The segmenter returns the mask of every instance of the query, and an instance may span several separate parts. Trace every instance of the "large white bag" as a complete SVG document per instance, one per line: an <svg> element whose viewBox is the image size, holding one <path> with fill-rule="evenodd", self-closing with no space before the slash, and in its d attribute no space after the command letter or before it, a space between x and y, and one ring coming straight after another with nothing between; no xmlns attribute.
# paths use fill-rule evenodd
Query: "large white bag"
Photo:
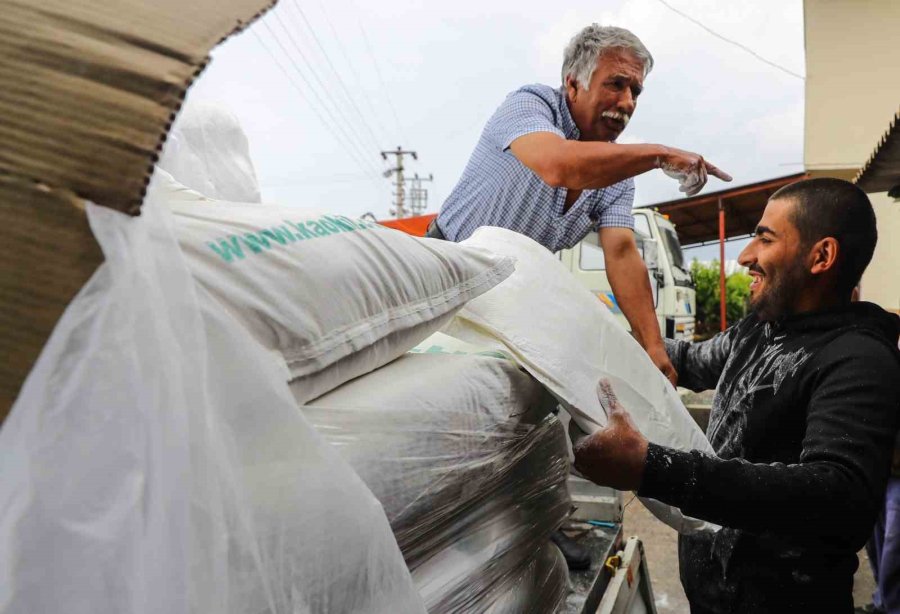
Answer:
<svg viewBox="0 0 900 614"><path fill-rule="evenodd" d="M301 388L308 401L343 383L389 362L441 327L463 304L506 278L514 268L513 260L479 249L431 239L419 239L374 223L292 207L213 201L177 184L163 172L156 173L147 200L166 205L175 213L176 231L192 274L286 367L285 379L305 378Z"/></svg>
<svg viewBox="0 0 900 614"><path fill-rule="evenodd" d="M235 115L224 106L216 103L191 101L189 98L187 103L183 106L167 137L158 166L170 174L180 183L209 197L228 201L251 202L257 203L261 201L260 191L254 167L250 156L248 139Z"/></svg>
<svg viewBox="0 0 900 614"><path fill-rule="evenodd" d="M90 205L89 220L107 259L62 316L0 432L0 612L30 614L47 612L141 614L403 612L424 611L380 505L355 474L299 413L283 378L249 334L192 280L165 212L147 202L139 219Z"/></svg>
<svg viewBox="0 0 900 614"><path fill-rule="evenodd" d="M469 302L445 332L478 343L486 336L501 341L522 366L554 393L581 429L589 434L606 424L606 414L597 397L597 384L601 377L610 379L617 395L643 434L652 442L682 450L695 449L712 453L712 447L683 405L674 389L635 340L618 324L605 306L576 280L548 250L526 236L502 228L482 227L462 244L486 249L517 259L516 271L511 277L486 294ZM662 520L683 533L711 527L706 523L682 516L679 510L648 499L648 507Z"/></svg>

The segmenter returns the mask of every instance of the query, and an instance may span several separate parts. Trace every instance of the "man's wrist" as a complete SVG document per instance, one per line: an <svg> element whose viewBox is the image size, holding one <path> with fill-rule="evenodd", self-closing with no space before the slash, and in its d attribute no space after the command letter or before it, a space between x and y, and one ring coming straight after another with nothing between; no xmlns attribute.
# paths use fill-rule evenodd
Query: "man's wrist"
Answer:
<svg viewBox="0 0 900 614"><path fill-rule="evenodd" d="M652 351L659 350L665 351L665 346L661 334L654 320L654 325L647 331L633 330L633 335L640 345L649 353Z"/></svg>
<svg viewBox="0 0 900 614"><path fill-rule="evenodd" d="M657 144L652 145L653 167L656 169L660 169L670 153L669 148L663 145Z"/></svg>
<svg viewBox="0 0 900 614"><path fill-rule="evenodd" d="M679 451L657 444L649 443L642 473L640 487L637 492L642 496L648 496L676 506L682 506L691 497L690 487L696 483L694 460L690 452Z"/></svg>
<svg viewBox="0 0 900 614"><path fill-rule="evenodd" d="M643 482L644 474L646 470L647 460L649 452L649 442L646 438L641 437L634 456L635 460L634 473L636 480L636 486L631 489L636 492L639 490Z"/></svg>

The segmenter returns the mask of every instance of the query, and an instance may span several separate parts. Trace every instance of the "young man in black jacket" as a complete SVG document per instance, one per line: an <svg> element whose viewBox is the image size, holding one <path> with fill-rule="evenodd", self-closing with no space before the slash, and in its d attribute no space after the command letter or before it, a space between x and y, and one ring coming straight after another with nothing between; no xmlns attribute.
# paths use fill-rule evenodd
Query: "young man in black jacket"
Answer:
<svg viewBox="0 0 900 614"><path fill-rule="evenodd" d="M722 525L721 531L679 537L681 579L693 613L852 612L852 584L857 558L873 527L889 475L894 438L900 425L900 318L866 302L850 303L851 292L871 259L876 240L875 216L867 196L854 185L835 179L813 179L789 185L771 196L753 239L739 258L752 277L751 304L754 313L703 344L667 343L667 350L679 376L679 384L695 390L716 388L707 434L717 455L678 451L649 443L633 425L608 385L601 383L601 398L610 413L609 424L576 447L576 467L591 480L679 506L684 513Z"/></svg>

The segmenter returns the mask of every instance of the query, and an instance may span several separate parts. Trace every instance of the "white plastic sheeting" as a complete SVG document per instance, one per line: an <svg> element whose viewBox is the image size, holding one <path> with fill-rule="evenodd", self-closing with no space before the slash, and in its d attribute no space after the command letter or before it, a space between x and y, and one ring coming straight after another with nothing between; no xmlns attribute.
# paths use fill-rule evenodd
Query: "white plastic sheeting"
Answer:
<svg viewBox="0 0 900 614"><path fill-rule="evenodd" d="M147 202L139 219L90 205L87 215L107 260L69 306L49 340L0 433L0 611L7 613L65 612L75 614L164 612L168 614L242 613L424 612L380 504L341 457L317 435L298 409L284 380L249 334L191 279L166 212Z"/></svg>
<svg viewBox="0 0 900 614"><path fill-rule="evenodd" d="M248 140L237 118L224 106L210 102L189 102L181 110L167 138L158 166L173 176L176 181L211 198L230 201L257 203L261 201L260 191L250 154Z"/></svg>
<svg viewBox="0 0 900 614"><path fill-rule="evenodd" d="M483 226L462 244L487 249L498 254L516 258L516 273L490 291L469 302L444 332L477 342L491 337L501 342L520 364L555 394L581 429L590 434L605 424L607 417L597 397L597 383L602 378L609 378L620 400L644 435L652 442L682 450L695 449L712 453L712 447L681 402L675 390L654 365L642 348L616 321L605 306L576 280L551 253L528 237L505 229ZM646 499L649 508L662 520L682 533L710 529L713 525L684 516L677 509Z"/></svg>

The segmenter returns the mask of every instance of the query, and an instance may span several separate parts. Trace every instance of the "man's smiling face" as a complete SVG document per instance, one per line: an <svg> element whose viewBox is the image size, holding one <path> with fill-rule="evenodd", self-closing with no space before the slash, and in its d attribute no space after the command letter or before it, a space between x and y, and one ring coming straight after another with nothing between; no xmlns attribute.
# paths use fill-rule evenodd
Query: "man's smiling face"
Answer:
<svg viewBox="0 0 900 614"><path fill-rule="evenodd" d="M632 52L624 49L610 49L601 54L587 90L575 81L574 77L570 76L566 78L566 89L570 112L581 134L581 140L594 141L613 141L619 136L633 115L636 107L638 97L643 89L644 65Z"/></svg>
<svg viewBox="0 0 900 614"><path fill-rule="evenodd" d="M769 201L755 232L755 236L739 256L739 263L746 267L753 280L750 286L750 304L761 320L771 321L794 312L798 301L812 277L806 266L806 257L799 232L790 219L790 211L794 204L793 199L786 198Z"/></svg>

